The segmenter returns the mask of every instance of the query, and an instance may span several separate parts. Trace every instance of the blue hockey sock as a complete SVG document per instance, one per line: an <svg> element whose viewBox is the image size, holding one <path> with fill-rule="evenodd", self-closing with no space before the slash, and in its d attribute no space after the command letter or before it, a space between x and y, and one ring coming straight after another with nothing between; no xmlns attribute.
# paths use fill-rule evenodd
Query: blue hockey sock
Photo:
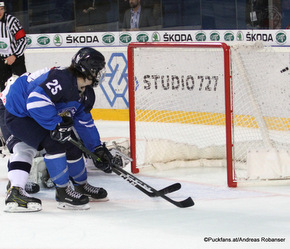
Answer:
<svg viewBox="0 0 290 249"><path fill-rule="evenodd" d="M76 160L69 160L68 163L68 169L70 177L72 177L74 183L79 184L85 184L87 181L87 172L85 166L84 160L82 157Z"/></svg>
<svg viewBox="0 0 290 249"><path fill-rule="evenodd" d="M65 187L68 185L69 181L69 174L68 170L66 157L64 153L60 154L54 155L45 155L44 160L51 179L56 185L58 187Z"/></svg>

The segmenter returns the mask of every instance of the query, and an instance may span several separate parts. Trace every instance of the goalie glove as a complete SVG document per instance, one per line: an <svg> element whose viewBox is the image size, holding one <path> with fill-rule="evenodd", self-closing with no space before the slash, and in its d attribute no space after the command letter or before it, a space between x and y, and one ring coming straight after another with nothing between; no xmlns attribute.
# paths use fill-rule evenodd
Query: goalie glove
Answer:
<svg viewBox="0 0 290 249"><path fill-rule="evenodd" d="M65 143L71 136L72 129L73 125L73 120L71 117L66 116L62 117L63 121L57 125L55 129L49 133L52 139L57 141L61 143Z"/></svg>
<svg viewBox="0 0 290 249"><path fill-rule="evenodd" d="M132 161L132 158L130 158L130 149L129 142L128 140L124 138L119 138L121 139L108 141L108 143L106 143L107 147L114 158L113 160L116 165L122 168L123 168Z"/></svg>
<svg viewBox="0 0 290 249"><path fill-rule="evenodd" d="M121 156L117 155L115 155L112 160L113 163L118 166L122 168L125 166L123 162L123 160Z"/></svg>
<svg viewBox="0 0 290 249"><path fill-rule="evenodd" d="M132 161L132 158L131 158L117 149L113 148L111 149L109 149L109 150L113 157L113 160L114 164L115 164L120 167L123 168Z"/></svg>
<svg viewBox="0 0 290 249"><path fill-rule="evenodd" d="M94 154L98 157L98 160L93 160L95 166L106 173L111 173L112 171L112 167L113 157L109 150L107 148L105 144L105 143L95 148Z"/></svg>

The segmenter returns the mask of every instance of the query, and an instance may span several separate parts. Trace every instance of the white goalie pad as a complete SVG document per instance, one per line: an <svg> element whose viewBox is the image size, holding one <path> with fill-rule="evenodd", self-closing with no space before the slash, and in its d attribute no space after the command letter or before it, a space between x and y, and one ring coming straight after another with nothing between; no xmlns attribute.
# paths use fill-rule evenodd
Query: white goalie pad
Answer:
<svg viewBox="0 0 290 249"><path fill-rule="evenodd" d="M286 175L290 175L290 155L289 151L285 150L269 149L257 149L255 150L249 150L247 156L247 173L249 179L274 179L281 178Z"/></svg>
<svg viewBox="0 0 290 249"><path fill-rule="evenodd" d="M37 157L33 159L33 161L28 181L38 183L36 184L40 184L41 182L40 177L41 179L42 175L46 170L46 166L43 157Z"/></svg>
<svg viewBox="0 0 290 249"><path fill-rule="evenodd" d="M42 187L46 188L50 188L54 187L54 185L52 181L51 181L44 161L44 157L40 156L33 159L32 167L30 173L28 181L33 182L38 184Z"/></svg>
<svg viewBox="0 0 290 249"><path fill-rule="evenodd" d="M209 159L207 160L216 159L226 159L225 150L225 146L208 146L204 148L200 148L195 145L188 144L184 143L180 143L169 140L163 139L148 139L145 143L145 151L144 162L145 164L150 163L166 163L174 161L192 161L202 159ZM162 148L162 154L160 152Z"/></svg>

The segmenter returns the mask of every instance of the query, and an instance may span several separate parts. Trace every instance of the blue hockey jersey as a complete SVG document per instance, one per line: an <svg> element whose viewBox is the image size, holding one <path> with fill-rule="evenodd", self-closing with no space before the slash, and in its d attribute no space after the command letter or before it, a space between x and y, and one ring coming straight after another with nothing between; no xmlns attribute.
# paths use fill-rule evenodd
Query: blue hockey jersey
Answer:
<svg viewBox="0 0 290 249"><path fill-rule="evenodd" d="M87 148L92 151L101 144L99 133L89 112L91 109L95 100L95 96L93 88L88 85L82 97L80 97L77 84L77 79L65 68L54 68L52 69L43 71L39 71L31 74L25 74L20 77L11 85L7 94L5 106L8 111L12 114L19 117L30 117L47 130L53 130L56 128L57 124L62 122L61 116L65 115L73 117L75 129Z"/></svg>

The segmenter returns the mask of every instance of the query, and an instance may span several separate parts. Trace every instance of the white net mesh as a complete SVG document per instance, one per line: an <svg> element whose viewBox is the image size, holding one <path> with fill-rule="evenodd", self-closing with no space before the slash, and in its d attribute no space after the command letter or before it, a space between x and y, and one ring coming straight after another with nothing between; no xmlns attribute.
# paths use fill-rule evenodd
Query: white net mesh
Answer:
<svg viewBox="0 0 290 249"><path fill-rule="evenodd" d="M157 168L177 166L226 166L225 94L224 73L224 56L222 48L174 47L150 47L134 48L135 105L136 125L136 147L137 167L144 168L149 166ZM281 51L271 48L265 48L258 43L252 46L236 46L231 48L232 78L231 98L233 107L233 123L232 130L234 175L236 179L287 178L290 174L289 169L288 152L290 145L289 121L290 113L289 98L290 94L289 83L289 70L285 69L289 66L289 52ZM265 157L278 161L271 164L257 160ZM274 168L275 174L264 173L268 166ZM288 167L283 165L288 163Z"/></svg>

